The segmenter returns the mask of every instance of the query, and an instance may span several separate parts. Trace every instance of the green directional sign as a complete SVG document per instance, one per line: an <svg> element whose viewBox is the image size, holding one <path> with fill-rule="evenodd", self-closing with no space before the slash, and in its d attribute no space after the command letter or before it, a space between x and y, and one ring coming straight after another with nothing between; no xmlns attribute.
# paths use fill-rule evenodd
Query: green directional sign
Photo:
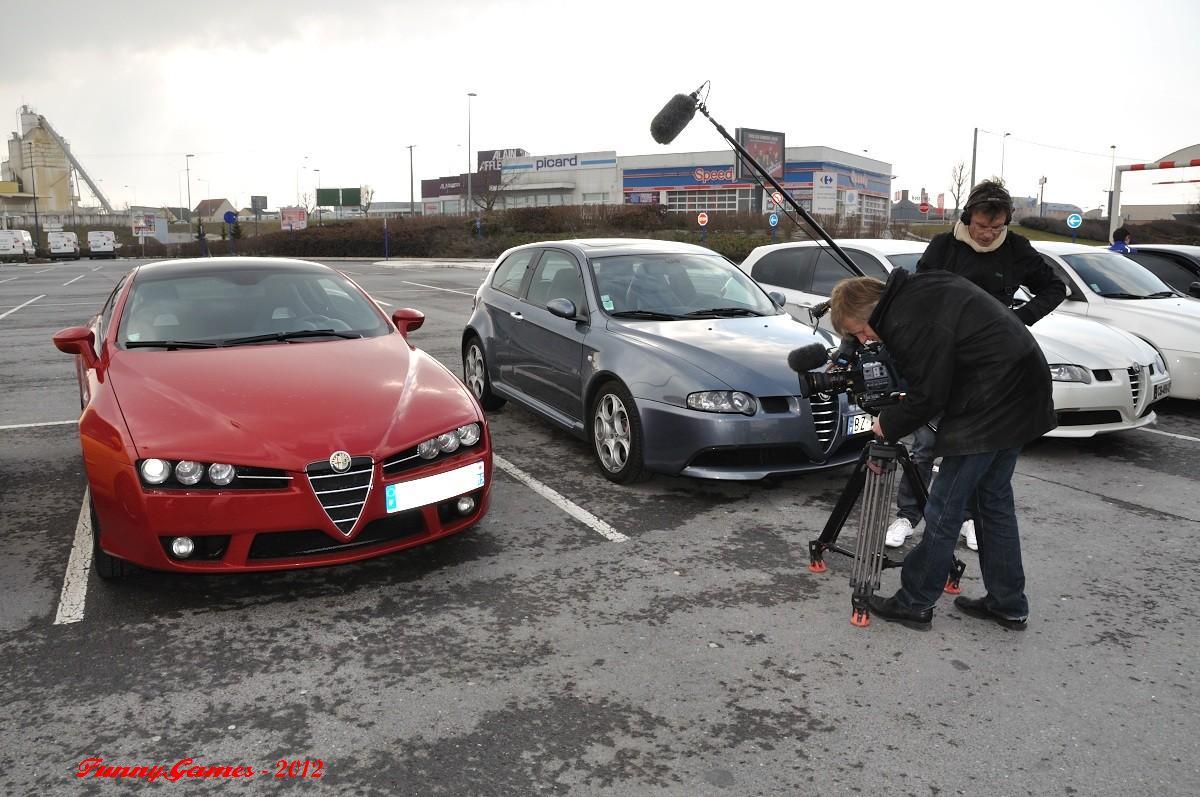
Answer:
<svg viewBox="0 0 1200 797"><path fill-rule="evenodd" d="M334 207L341 206L342 202L340 197L341 189L337 188L318 188L316 194L316 205L322 207Z"/></svg>
<svg viewBox="0 0 1200 797"><path fill-rule="evenodd" d="M361 189L357 187L352 188L341 188L341 205L347 207L357 207L361 205Z"/></svg>

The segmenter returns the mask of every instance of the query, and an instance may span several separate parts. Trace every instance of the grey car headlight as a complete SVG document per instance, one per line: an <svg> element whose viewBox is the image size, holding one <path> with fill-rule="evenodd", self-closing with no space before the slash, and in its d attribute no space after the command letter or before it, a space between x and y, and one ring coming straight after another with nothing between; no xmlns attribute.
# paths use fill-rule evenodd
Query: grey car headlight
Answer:
<svg viewBox="0 0 1200 797"><path fill-rule="evenodd" d="M1089 370L1081 366L1066 364L1049 364L1049 370L1053 381L1064 382L1076 382L1085 384L1089 384L1093 381Z"/></svg>
<svg viewBox="0 0 1200 797"><path fill-rule="evenodd" d="M739 413L746 415L754 415L757 410L757 401L752 395L738 391L705 391L689 394L687 398L687 406L692 409L706 412Z"/></svg>

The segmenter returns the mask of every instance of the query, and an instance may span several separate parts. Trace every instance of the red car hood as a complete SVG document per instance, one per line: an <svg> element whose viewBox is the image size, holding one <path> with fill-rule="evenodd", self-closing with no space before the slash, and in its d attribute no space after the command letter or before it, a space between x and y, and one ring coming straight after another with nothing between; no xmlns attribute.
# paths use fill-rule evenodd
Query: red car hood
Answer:
<svg viewBox="0 0 1200 797"><path fill-rule="evenodd" d="M107 374L140 457L182 458L296 470L342 449L354 456L386 457L451 429L481 419L471 396L458 380L425 353L411 349L399 334L371 338L283 344L254 345L208 350L118 350L112 358Z"/></svg>

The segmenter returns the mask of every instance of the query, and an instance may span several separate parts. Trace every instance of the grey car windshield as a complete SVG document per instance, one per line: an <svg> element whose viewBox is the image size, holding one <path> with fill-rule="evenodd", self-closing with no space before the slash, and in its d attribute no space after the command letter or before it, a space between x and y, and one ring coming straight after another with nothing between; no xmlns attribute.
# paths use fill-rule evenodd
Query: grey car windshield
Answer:
<svg viewBox="0 0 1200 797"><path fill-rule="evenodd" d="M1131 299L1174 296L1175 292L1152 273L1136 262L1115 253L1064 254L1063 259L1073 267L1081 279L1095 292L1106 297Z"/></svg>
<svg viewBox="0 0 1200 797"><path fill-rule="evenodd" d="M624 255L592 258L590 262L601 307L610 314L656 313L682 317L711 315L774 315L780 312L760 287L741 271L719 256L687 253L667 254Z"/></svg>
<svg viewBox="0 0 1200 797"><path fill-rule="evenodd" d="M336 272L283 271L249 268L231 269L206 273L136 278L125 304L118 337L123 346L158 341L194 341L219 345L242 338L324 330L337 332L339 337L370 337L388 333L390 325L354 285ZM297 337L320 340L318 335Z"/></svg>

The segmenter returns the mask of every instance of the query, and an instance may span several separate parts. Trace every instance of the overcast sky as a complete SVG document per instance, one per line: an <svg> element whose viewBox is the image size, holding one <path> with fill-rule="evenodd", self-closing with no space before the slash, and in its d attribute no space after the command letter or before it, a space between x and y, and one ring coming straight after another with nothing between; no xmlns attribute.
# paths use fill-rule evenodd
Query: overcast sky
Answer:
<svg viewBox="0 0 1200 797"><path fill-rule="evenodd" d="M1099 207L1110 184L1113 144L1118 164L1153 160L1200 141L1200 5L1197 1L916 3L868 0L760 3L654 0L591 2L484 2L477 0L210 1L189 3L0 0L6 51L0 71L0 104L15 131L20 105L27 103L51 122L114 205L186 203L184 153L196 153L191 162L192 205L210 195L246 205L250 194L266 194L273 208L320 184L326 187L372 185L376 200L406 201L409 196L409 144L413 144L417 196L421 180L466 171L469 90L471 150L522 147L537 155L613 149L620 155L724 149L718 133L700 117L668 148L651 141L648 122L670 96L712 81L708 109L723 125L785 131L789 146L825 145L892 163L895 187L946 194L953 163L971 158L972 128L979 127L978 178L1003 172L1014 194L1035 195L1039 176L1047 176L1046 200ZM1191 202L1200 198L1200 183L1149 187L1153 181L1200 179L1200 168L1126 176L1124 202Z"/></svg>

